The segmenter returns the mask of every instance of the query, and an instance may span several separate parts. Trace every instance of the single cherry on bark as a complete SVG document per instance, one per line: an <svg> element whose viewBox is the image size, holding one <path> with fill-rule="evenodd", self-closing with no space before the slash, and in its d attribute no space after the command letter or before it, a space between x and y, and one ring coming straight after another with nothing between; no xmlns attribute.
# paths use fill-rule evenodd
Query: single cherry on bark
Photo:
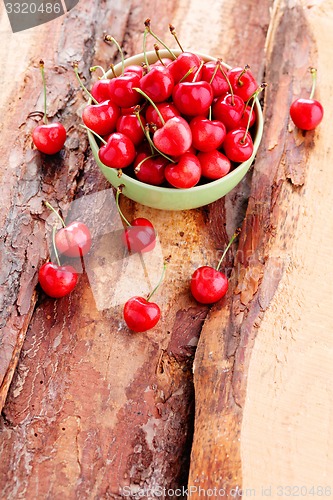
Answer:
<svg viewBox="0 0 333 500"><path fill-rule="evenodd" d="M160 319L161 313L160 307L156 303L150 302L151 299L160 286L164 278L168 259L164 263L162 274L158 283L151 293L149 294L147 298L136 296L131 298L125 303L123 313L124 319L129 329L137 333L144 332L153 328L157 324Z"/></svg>
<svg viewBox="0 0 333 500"><path fill-rule="evenodd" d="M60 298L69 294L76 286L78 279L78 274L72 266L68 265L61 265L57 251L55 240L56 227L53 228L52 237L53 245L57 263L48 262L43 264L39 270L38 277L39 283L44 292L52 298Z"/></svg>
<svg viewBox="0 0 333 500"><path fill-rule="evenodd" d="M200 267L193 273L190 284L190 289L193 296L197 302L204 304L212 304L224 297L228 289L228 277L219 270L225 256L230 247L239 234L240 230L237 230L230 240L220 259L216 268L209 266L204 266Z"/></svg>
<svg viewBox="0 0 333 500"><path fill-rule="evenodd" d="M126 227L122 233L121 238L124 245L131 253L141 253L148 252L154 249L156 242L156 233L153 224L148 219L141 217L133 219L131 223L127 220L120 208L119 201L120 194L122 193L123 186L119 186L116 191L116 203L119 214L125 223Z"/></svg>
<svg viewBox="0 0 333 500"><path fill-rule="evenodd" d="M312 76L312 87L309 99L300 98L295 100L292 104L290 108L290 115L295 125L299 128L303 130L312 130L316 128L323 119L324 111L322 104L317 100L313 99L314 94L316 86L317 72L316 68L309 68Z"/></svg>
<svg viewBox="0 0 333 500"><path fill-rule="evenodd" d="M63 125L59 122L48 123L47 116L46 82L45 80L44 63L41 59L39 64L43 82L44 102L44 113L43 118L44 124L38 126L33 130L32 137L34 143L37 149L45 154L52 155L58 153L62 148L66 140L66 131ZM30 116L35 115L32 112Z"/></svg>
<svg viewBox="0 0 333 500"><path fill-rule="evenodd" d="M83 257L89 252L92 242L91 234L87 225L79 221L74 221L70 224L66 225L63 219L60 215L49 202L44 202L47 207L54 213L62 224L62 228L55 234L55 238L54 240L56 248L61 254L70 257Z"/></svg>

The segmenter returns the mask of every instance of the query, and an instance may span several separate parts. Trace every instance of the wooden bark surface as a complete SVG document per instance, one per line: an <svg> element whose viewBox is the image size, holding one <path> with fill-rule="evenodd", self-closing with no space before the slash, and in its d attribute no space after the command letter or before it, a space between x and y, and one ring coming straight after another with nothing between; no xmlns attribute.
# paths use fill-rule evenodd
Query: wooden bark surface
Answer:
<svg viewBox="0 0 333 500"><path fill-rule="evenodd" d="M326 119L317 131L303 135L291 125L288 112L292 98L309 93L308 65L319 67L319 97L331 106L331 84L327 74L333 7L330 2L260 2L260 16L257 2L214 1L209 8L195 0L176 2L102 2L82 0L65 18L20 34L10 35L4 12L0 18L6 40L0 51L9 73L1 84L3 120L1 154L4 166L1 176L1 290L0 399L3 408L0 439L1 455L0 474L1 498L121 498L127 485L133 492L190 485L206 488L255 488L258 498L263 485L294 484L306 478L320 485L333 476L327 443L306 441L307 426L314 432L320 406L328 442L333 444L328 424L332 409L332 371L329 364L332 342L328 333L333 323L328 299L333 293L326 264L331 231L329 124ZM121 303L131 296L142 262L124 258L117 246L110 254L112 233L121 227L108 185L94 164L85 135L78 127L84 99L71 70L71 62L78 59L81 72L89 82L89 66L118 60L115 50L101 42L104 31L120 39L128 55L141 51L143 20L151 16L155 30L169 40L168 22L173 21L184 46L219 56L232 65L251 64L254 74L270 83L265 96L265 133L253 172L230 195L208 207L194 211L162 213L123 199L122 206L128 217L147 216L159 231L160 245L151 260L142 264L154 278L163 257L172 256L165 284L156 297L163 311L163 321L152 332L134 337L122 323ZM76 290L68 297L57 301L46 298L37 287L37 269L48 256L49 215L41 202L46 199L69 215L74 198L82 215L93 227L95 246ZM235 228L243 224L237 252L225 263L231 274L231 287L225 300L210 309L195 303L188 294L188 277L198 265L214 262ZM65 150L56 158L49 160L31 148L31 132L36 123L27 117L30 111L43 107L38 62L41 57L46 61L49 116L59 116L69 132ZM310 391L313 407L301 379L309 384L315 372L317 392ZM293 374L294 365L299 369L289 392L284 384ZM300 351L307 362L315 355L307 370L296 355ZM312 345L318 323L322 336ZM103 269L106 281L99 286L97 278ZM276 453L278 436L284 452ZM308 312L315 307L315 325ZM311 276L314 293L305 277ZM282 431L287 421L291 434ZM318 458L316 468L309 455ZM193 425L195 429L190 463ZM257 458L265 452L269 460ZM138 275L146 287L145 275ZM297 402L304 412L297 414ZM200 497L194 490L190 498Z"/></svg>

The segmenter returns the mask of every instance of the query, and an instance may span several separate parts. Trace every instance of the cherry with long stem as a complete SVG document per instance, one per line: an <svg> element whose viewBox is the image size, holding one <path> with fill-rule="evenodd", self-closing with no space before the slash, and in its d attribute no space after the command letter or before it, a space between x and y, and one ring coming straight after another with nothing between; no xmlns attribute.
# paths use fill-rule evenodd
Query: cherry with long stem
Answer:
<svg viewBox="0 0 333 500"><path fill-rule="evenodd" d="M105 35L104 37L104 41L107 42L114 43L116 46L121 56L121 65L122 71L121 69L121 74L124 74L125 65L124 54L122 49L117 41L114 37L109 35Z"/></svg>
<svg viewBox="0 0 333 500"><path fill-rule="evenodd" d="M184 52L184 50L179 40L174 26L170 24L169 23L169 28L170 32L175 39L175 40L181 51L182 52Z"/></svg>

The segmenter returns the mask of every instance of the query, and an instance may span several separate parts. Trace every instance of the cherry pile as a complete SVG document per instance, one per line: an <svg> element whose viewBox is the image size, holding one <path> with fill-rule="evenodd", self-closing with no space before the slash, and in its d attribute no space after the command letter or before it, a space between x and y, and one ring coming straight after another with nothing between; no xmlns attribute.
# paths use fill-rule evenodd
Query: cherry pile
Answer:
<svg viewBox="0 0 333 500"><path fill-rule="evenodd" d="M256 120L254 105L257 96L264 86L259 86L248 66L227 69L220 60L204 62L197 54L183 50L176 35L174 27L170 25L170 29L180 48L180 53L177 57L152 30L149 19L145 21L144 42L144 64L127 66L119 45L113 37L106 36L105 41L115 43L120 51L122 59L122 69L120 75L116 75L112 65L113 78L108 79L106 73L95 83L89 93L79 77L77 64L74 69L81 85L91 98L91 103L83 109L82 118L85 127L95 134L100 141L99 158L105 166L121 170L126 169L126 173L142 182L157 186L165 186L185 189L223 177L234 167L250 158L253 152L253 141L250 131ZM158 45L154 44L157 61L149 65L146 50L146 40L148 35L152 36L167 49L170 57L161 59Z"/></svg>

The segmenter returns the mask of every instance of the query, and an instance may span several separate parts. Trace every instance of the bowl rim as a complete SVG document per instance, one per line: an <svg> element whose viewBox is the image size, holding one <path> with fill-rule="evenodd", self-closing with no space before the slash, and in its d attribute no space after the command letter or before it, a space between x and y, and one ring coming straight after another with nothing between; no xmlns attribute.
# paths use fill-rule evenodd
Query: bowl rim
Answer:
<svg viewBox="0 0 333 500"><path fill-rule="evenodd" d="M199 192L206 189L211 186L217 186L225 181L239 175L240 170L249 170L255 158L262 138L264 121L262 109L258 97L255 100L255 107L257 115L255 137L253 144L253 154L244 162L240 163L230 172L221 178L213 180L208 179L206 183L194 186L190 188L181 188L158 186L142 182L128 175L122 169L121 179L143 189L148 189L154 192L167 194L177 192ZM93 133L87 130L90 146L93 152L98 155L99 147ZM129 57L124 60L125 67L131 65L139 58L144 59L144 52ZM219 58L195 51L190 51L201 57L206 62L211 61L215 61ZM150 63L157 61L157 56L155 51L147 51L146 55ZM116 74L121 72L122 62L118 62L113 68ZM165 49L161 49L159 53L161 57L165 57L171 54ZM105 73L106 78L113 77L113 73L111 69ZM177 55L183 52L179 49L170 49ZM222 61L222 63L227 69L231 69L231 66ZM105 168L112 168L105 165L99 160ZM90 98L89 103L92 103Z"/></svg>

